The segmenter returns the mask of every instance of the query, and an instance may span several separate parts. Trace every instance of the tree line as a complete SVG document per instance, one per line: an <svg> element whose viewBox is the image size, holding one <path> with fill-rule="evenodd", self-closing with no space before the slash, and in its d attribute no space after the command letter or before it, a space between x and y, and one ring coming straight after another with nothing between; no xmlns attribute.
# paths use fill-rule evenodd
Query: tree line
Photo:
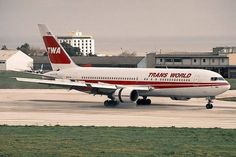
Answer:
<svg viewBox="0 0 236 157"><path fill-rule="evenodd" d="M32 47L27 43L22 44L21 46L17 47L17 50L20 50L26 54L30 56L47 56L47 53L45 49L43 49ZM74 47L69 44L65 42L61 43L61 44L66 51L69 55L70 56L82 56L82 53L80 48L78 47ZM136 56L136 52L130 52L126 50L123 50L121 47L122 52L118 55L121 56ZM3 45L1 49L2 50L8 50L8 49L6 45ZM90 53L89 53L88 56L97 56Z"/></svg>
<svg viewBox="0 0 236 157"><path fill-rule="evenodd" d="M47 56L47 53L45 49L43 49L32 47L27 43L26 43L22 44L23 45L17 47L16 49L21 51L26 54L30 56ZM73 47L69 44L65 42L61 43L61 44L66 51L69 55L70 56L80 56L82 55L81 51L79 47ZM3 45L1 49L2 50L8 50L7 46L5 45ZM91 53L89 54L87 55L89 56L95 56Z"/></svg>

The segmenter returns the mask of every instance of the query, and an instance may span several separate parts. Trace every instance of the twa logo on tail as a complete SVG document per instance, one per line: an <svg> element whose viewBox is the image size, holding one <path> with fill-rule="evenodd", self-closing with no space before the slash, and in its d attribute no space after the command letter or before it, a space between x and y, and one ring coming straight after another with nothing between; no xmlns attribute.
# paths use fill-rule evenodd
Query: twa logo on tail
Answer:
<svg viewBox="0 0 236 157"><path fill-rule="evenodd" d="M48 47L47 49L48 53L53 54L60 54L61 52L61 51L60 47Z"/></svg>
<svg viewBox="0 0 236 157"><path fill-rule="evenodd" d="M60 43L56 40L56 38L51 31L50 32L46 25L42 24L39 24L39 30L42 36L45 46L47 50L48 56L49 59L53 70L63 69L70 68L77 68L77 66L72 60L67 53Z"/></svg>

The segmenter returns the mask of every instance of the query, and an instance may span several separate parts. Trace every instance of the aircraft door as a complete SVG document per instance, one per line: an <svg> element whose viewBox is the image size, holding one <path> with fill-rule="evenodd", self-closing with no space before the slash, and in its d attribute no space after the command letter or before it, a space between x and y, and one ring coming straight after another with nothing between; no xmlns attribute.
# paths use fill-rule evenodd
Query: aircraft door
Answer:
<svg viewBox="0 0 236 157"><path fill-rule="evenodd" d="M197 82L199 81L199 75L195 75L194 78L195 79L192 81Z"/></svg>

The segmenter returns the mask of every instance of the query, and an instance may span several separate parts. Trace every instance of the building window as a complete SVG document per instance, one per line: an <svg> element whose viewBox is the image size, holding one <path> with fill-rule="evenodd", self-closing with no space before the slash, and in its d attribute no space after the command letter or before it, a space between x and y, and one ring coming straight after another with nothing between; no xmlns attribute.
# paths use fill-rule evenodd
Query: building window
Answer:
<svg viewBox="0 0 236 157"><path fill-rule="evenodd" d="M201 60L203 61L204 64L206 61L206 59Z"/></svg>
<svg viewBox="0 0 236 157"><path fill-rule="evenodd" d="M195 63L198 61L195 59L192 61Z"/></svg>
<svg viewBox="0 0 236 157"><path fill-rule="evenodd" d="M174 62L182 62L182 59L180 58L176 58L175 57Z"/></svg>
<svg viewBox="0 0 236 157"><path fill-rule="evenodd" d="M172 59L168 58L167 59L166 57L165 62L172 62Z"/></svg>
<svg viewBox="0 0 236 157"><path fill-rule="evenodd" d="M223 59L222 57L222 63L226 62L225 61L224 57Z"/></svg>
<svg viewBox="0 0 236 157"><path fill-rule="evenodd" d="M160 62L163 62L163 59L161 57Z"/></svg>
<svg viewBox="0 0 236 157"><path fill-rule="evenodd" d="M212 59L212 63L215 63L215 59Z"/></svg>

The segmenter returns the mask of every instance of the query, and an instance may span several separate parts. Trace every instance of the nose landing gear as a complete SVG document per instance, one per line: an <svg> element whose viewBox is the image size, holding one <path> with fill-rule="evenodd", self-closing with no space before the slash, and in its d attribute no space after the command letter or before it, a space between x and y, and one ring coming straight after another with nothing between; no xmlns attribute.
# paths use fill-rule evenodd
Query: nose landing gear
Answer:
<svg viewBox="0 0 236 157"><path fill-rule="evenodd" d="M206 109L212 109L213 108L213 104L211 103L213 103L212 98L206 98L208 99L208 103L206 105Z"/></svg>

